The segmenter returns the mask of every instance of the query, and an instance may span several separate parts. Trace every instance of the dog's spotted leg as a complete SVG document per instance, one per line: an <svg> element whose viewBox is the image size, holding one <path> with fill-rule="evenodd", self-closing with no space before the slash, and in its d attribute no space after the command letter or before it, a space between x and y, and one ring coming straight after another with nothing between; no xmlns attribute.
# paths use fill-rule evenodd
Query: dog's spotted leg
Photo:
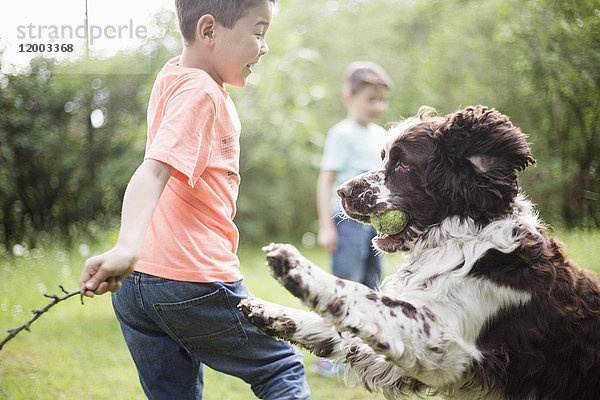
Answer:
<svg viewBox="0 0 600 400"><path fill-rule="evenodd" d="M275 278L291 293L320 314L327 314L339 318L346 317L349 303L359 295L366 296L375 292L366 286L334 277L306 259L295 247L289 244L272 244L263 248L267 255L267 263L270 268L271 275Z"/></svg>
<svg viewBox="0 0 600 400"><path fill-rule="evenodd" d="M312 264L309 260L302 256L298 250L293 246L288 244L278 244L273 243L262 248L267 254L267 264L270 268L271 275L276 279L291 293L302 301L306 301L309 294L308 277L312 276L312 271L320 268Z"/></svg>
<svg viewBox="0 0 600 400"><path fill-rule="evenodd" d="M297 330L297 323L298 315L295 319L291 314L301 313L301 310L286 309L288 308L273 303L267 302L258 298L250 298L242 300L239 304L238 308L246 318L257 330L277 339L288 340L292 340Z"/></svg>
<svg viewBox="0 0 600 400"><path fill-rule="evenodd" d="M325 321L322 317L313 312L286 307L257 298L251 298L240 301L238 308L256 329L272 337L296 343L309 350L320 357L340 357L342 338L333 326Z"/></svg>
<svg viewBox="0 0 600 400"><path fill-rule="evenodd" d="M381 327L370 318L365 318L358 313L349 312L351 308L360 309L359 302L364 301L371 303L376 296L376 292L361 284L337 278L318 267L302 256L294 246L287 244L272 244L263 248L267 253L267 262L274 277L293 294L339 329L368 337L374 337L381 333ZM369 344L379 345L384 351L388 344L371 339Z"/></svg>
<svg viewBox="0 0 600 400"><path fill-rule="evenodd" d="M406 376L400 367L389 362L384 355L376 353L373 349L359 338L348 332L339 333L335 328L319 315L311 311L299 310L283 306L257 298L250 298L241 301L238 307L247 319L260 331L278 339L286 340L304 347L318 356L328 358L337 365L346 364L345 370L346 380L356 379L370 391L383 391L390 398L396 398L406 387L418 384L418 382Z"/></svg>
<svg viewBox="0 0 600 400"><path fill-rule="evenodd" d="M386 360L395 364L412 376L427 384L434 386L442 386L453 381L466 370L473 358L478 356L477 350L470 344L456 341L455 328L450 328L447 321L453 320L454 316L441 310L433 309L422 304L422 300L392 298L358 283L337 278L321 269L302 256L294 246L287 244L272 244L263 248L267 253L267 262L274 277L293 294L320 315L340 332L348 332L357 337L370 346L375 352L385 356ZM441 313L445 315L444 320L435 316Z"/></svg>

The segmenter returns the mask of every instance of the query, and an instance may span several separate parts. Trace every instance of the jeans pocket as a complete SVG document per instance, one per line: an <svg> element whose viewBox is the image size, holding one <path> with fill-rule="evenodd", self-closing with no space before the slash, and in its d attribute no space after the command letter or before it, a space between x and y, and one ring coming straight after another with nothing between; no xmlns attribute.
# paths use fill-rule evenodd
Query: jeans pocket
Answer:
<svg viewBox="0 0 600 400"><path fill-rule="evenodd" d="M158 303L153 306L159 317L168 329L172 337L179 341L182 346L191 352L208 351L215 351L223 353L231 353L246 342L247 336L240 320L229 300L225 288L221 288L214 292L194 299L173 303Z"/></svg>

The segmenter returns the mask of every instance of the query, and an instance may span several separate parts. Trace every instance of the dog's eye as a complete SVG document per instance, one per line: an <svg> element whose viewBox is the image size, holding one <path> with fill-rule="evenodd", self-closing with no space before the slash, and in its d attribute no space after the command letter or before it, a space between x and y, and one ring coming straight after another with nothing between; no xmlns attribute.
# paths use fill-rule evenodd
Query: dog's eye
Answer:
<svg viewBox="0 0 600 400"><path fill-rule="evenodd" d="M402 171L407 172L412 172L412 171L411 167L407 164L403 162L398 162L395 167L394 170L396 172Z"/></svg>

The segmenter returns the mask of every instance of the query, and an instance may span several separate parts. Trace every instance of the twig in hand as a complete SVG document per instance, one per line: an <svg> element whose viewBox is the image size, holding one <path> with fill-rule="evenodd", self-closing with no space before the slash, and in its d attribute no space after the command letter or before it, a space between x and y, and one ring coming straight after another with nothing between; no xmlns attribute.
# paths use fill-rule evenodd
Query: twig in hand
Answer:
<svg viewBox="0 0 600 400"><path fill-rule="evenodd" d="M5 343L6 343L13 338L20 332L24 330L30 331L30 327L33 322L37 320L40 316L46 312L52 307L58 303L76 295L81 295L81 303L83 306L83 296L85 292L85 289L82 289L70 292L65 290L62 285L59 285L60 288L65 295L59 297L57 294L47 295L49 294L44 294L44 297L50 298L53 300L47 305L41 309L35 309L31 312L35 315L28 322L21 326L17 328L8 330L9 335L5 339L0 342L0 351Z"/></svg>

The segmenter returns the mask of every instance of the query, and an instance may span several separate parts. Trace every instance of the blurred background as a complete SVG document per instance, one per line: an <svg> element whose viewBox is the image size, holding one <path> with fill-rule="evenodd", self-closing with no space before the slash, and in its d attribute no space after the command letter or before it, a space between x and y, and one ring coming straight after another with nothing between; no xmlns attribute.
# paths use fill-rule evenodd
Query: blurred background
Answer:
<svg viewBox="0 0 600 400"><path fill-rule="evenodd" d="M371 60L385 67L395 83L388 112L381 124L415 114L420 105L431 105L444 115L466 105L481 104L497 108L529 135L538 164L521 175L521 186L538 206L544 220L558 229L597 228L600 224L600 2L596 0L563 1L559 0L323 0L301 1L280 0L277 14L267 35L270 51L256 68L246 89L230 88L242 121L241 189L236 220L240 230L242 243L263 243L272 239L313 242L316 225L315 187L321 153L327 130L346 114L341 99L343 74L350 61ZM69 58L56 59L46 52L16 66L0 53L0 228L0 253L13 254L14 245L32 249L46 240L72 242L74 238L91 237L117 228L122 198L128 180L143 158L146 126L145 111L153 79L166 60L182 51L172 9L157 9L147 22L148 37L138 45L105 55L78 53ZM95 15L91 7L89 19L93 24ZM9 50L0 40L0 52Z"/></svg>

